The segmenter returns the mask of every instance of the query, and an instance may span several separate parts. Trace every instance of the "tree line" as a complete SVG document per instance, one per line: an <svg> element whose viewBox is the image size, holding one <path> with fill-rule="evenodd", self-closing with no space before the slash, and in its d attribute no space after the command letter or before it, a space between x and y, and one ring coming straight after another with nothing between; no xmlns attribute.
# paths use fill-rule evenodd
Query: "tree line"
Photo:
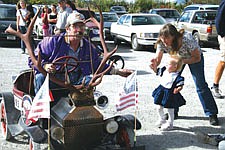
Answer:
<svg viewBox="0 0 225 150"><path fill-rule="evenodd" d="M218 4L222 1L220 0L195 0L189 1L191 0L184 0L187 2L183 5L179 5L175 3L169 3L164 1L166 0L133 0L133 2L130 2L130 3L124 0L70 0L75 3L76 7L86 8L90 3L92 3L99 6L100 7L102 11L110 11L110 7L112 6L119 5L124 6L129 13L146 12L147 12L152 8L174 8L178 10L180 12L182 12L183 8L188 5L193 4ZM27 0L27 3L34 4L57 4L57 0ZM17 4L18 0L1 0L5 3ZM94 5L90 5L90 8L95 11L98 11Z"/></svg>

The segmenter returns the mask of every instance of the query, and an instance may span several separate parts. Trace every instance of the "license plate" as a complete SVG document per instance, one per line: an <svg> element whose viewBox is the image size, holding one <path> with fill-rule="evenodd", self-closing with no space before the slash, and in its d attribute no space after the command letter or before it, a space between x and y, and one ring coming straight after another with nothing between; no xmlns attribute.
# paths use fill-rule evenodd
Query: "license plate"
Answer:
<svg viewBox="0 0 225 150"><path fill-rule="evenodd" d="M14 36L8 35L7 38L7 40L16 40L16 37Z"/></svg>

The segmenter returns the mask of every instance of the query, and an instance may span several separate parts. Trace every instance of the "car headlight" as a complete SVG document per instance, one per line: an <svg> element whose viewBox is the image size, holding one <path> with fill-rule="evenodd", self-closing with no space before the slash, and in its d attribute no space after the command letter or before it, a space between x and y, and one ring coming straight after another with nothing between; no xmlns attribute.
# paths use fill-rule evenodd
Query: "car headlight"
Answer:
<svg viewBox="0 0 225 150"><path fill-rule="evenodd" d="M140 33L140 37L143 38L154 38L154 34L152 33Z"/></svg>
<svg viewBox="0 0 225 150"><path fill-rule="evenodd" d="M64 136L64 132L63 128L59 127L52 127L51 132L51 137L55 140L62 140Z"/></svg>
<svg viewBox="0 0 225 150"><path fill-rule="evenodd" d="M117 132L118 130L119 125L118 124L115 120L108 120L106 124L106 131L111 134L113 134Z"/></svg>

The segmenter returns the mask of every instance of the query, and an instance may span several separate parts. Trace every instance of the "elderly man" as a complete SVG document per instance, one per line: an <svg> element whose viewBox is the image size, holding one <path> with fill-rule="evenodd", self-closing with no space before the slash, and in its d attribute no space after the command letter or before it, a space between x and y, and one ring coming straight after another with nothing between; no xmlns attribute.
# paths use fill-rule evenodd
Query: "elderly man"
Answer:
<svg viewBox="0 0 225 150"><path fill-rule="evenodd" d="M35 51L35 54L37 57L39 50L41 55L41 61L42 65L46 71L50 73L58 71L61 68L52 64L53 61L60 57L65 56L72 56L76 58L80 62L77 68L70 73L69 74L70 83L74 85L81 83L84 77L87 85L91 78L90 76L98 67L101 61L101 60L96 49L87 39L83 37L85 30L84 16L78 12L74 12L69 15L67 19L66 26L66 32L60 34L56 36L50 37L45 37L38 45ZM35 91L36 93L44 81L45 76L36 69L35 74ZM113 68L107 74L117 74L125 77L131 74L132 72L131 70L123 69L117 70ZM65 75L55 73L57 74L54 75L62 80L65 80ZM105 69L109 66L106 64L104 68ZM29 65L32 66L31 60ZM53 87L50 83L50 88Z"/></svg>

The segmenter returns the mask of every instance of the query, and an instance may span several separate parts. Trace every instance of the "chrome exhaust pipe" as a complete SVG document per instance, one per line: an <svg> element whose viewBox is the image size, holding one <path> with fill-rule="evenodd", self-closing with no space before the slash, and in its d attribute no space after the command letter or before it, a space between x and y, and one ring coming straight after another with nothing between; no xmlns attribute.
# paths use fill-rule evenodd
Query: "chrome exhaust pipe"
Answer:
<svg viewBox="0 0 225 150"><path fill-rule="evenodd" d="M108 105L108 97L104 95L99 91L95 91L94 93L94 97L96 104L96 106L100 109L105 109Z"/></svg>

